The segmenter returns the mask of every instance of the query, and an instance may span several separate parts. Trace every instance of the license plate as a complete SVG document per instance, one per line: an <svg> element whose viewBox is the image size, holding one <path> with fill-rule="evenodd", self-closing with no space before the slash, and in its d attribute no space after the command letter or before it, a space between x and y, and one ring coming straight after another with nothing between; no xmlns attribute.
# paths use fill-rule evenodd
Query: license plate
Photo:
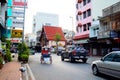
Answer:
<svg viewBox="0 0 120 80"><path fill-rule="evenodd" d="M79 58L79 56L74 56L74 58Z"/></svg>
<svg viewBox="0 0 120 80"><path fill-rule="evenodd" d="M84 58L84 56L80 56L80 58Z"/></svg>

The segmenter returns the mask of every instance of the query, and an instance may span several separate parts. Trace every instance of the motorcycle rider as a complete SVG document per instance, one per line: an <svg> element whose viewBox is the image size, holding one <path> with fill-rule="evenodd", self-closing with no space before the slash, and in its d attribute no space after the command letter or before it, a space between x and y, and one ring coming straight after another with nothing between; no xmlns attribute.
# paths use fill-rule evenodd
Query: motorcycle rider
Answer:
<svg viewBox="0 0 120 80"><path fill-rule="evenodd" d="M49 50L49 48L45 47L42 48L41 57L41 61L44 61L44 58L49 57L50 57L51 63L52 61L52 60Z"/></svg>

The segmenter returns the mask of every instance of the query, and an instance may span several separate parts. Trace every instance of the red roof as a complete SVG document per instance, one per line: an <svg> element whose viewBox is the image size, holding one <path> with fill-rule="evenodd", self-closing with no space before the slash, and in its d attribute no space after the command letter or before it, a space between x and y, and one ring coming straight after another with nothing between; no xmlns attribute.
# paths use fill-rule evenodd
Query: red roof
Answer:
<svg viewBox="0 0 120 80"><path fill-rule="evenodd" d="M65 38L61 27L48 26L44 26L43 29L44 27L44 31L46 35L46 38L49 40L55 40L55 36L57 32L58 33L61 35L61 41L65 41Z"/></svg>
<svg viewBox="0 0 120 80"><path fill-rule="evenodd" d="M74 40L87 38L89 37L89 34L83 34L85 35L75 36L74 35Z"/></svg>

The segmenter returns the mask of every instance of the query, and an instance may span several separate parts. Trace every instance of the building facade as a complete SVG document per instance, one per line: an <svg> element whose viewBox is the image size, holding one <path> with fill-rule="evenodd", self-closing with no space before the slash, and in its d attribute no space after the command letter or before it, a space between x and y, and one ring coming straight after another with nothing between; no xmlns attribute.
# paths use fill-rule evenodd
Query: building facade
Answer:
<svg viewBox="0 0 120 80"><path fill-rule="evenodd" d="M47 25L48 26L58 26L59 24L59 19L58 15L55 14L45 13L40 12L36 14L33 18L33 24L32 33L36 35L36 44L40 44L39 38L40 38L41 31L43 26Z"/></svg>
<svg viewBox="0 0 120 80"><path fill-rule="evenodd" d="M98 32L98 37L97 37L99 45L99 49L101 49L98 51L101 51L101 55L104 55L111 51L113 51L120 50L120 1L102 10L103 15L100 19L100 28Z"/></svg>
<svg viewBox="0 0 120 80"><path fill-rule="evenodd" d="M61 38L60 39L59 41L58 39L58 46L60 46L64 47L66 44L66 40L64 36L64 34L62 30L62 28L57 26L58 27L54 26L43 26L41 36L40 34L40 39L39 39L41 43L41 46L48 46L49 48L54 46L55 48L57 46L57 42L56 38L55 38L57 34L59 34Z"/></svg>
<svg viewBox="0 0 120 80"><path fill-rule="evenodd" d="M58 26L59 24L59 19L58 15L55 14L45 13L40 12L36 14L33 18L33 27L32 32L33 34L37 34L37 31L42 30L42 26L44 25L53 26Z"/></svg>
<svg viewBox="0 0 120 80"><path fill-rule="evenodd" d="M110 1L108 0L76 0L76 30L77 32L75 36L74 35L74 40L76 44L83 44L88 50L89 48L89 43L88 43L90 31L90 27L92 26L93 22L100 18L102 15L102 9L103 9L119 1L119 0Z"/></svg>
<svg viewBox="0 0 120 80"><path fill-rule="evenodd" d="M36 38L35 40L36 36L36 35L29 33L25 35L25 42L28 47L35 47L36 45Z"/></svg>
<svg viewBox="0 0 120 80"><path fill-rule="evenodd" d="M6 31L6 25L7 11L7 1L6 0L2 0L1 2L0 0L0 42L3 36L4 37L5 37Z"/></svg>

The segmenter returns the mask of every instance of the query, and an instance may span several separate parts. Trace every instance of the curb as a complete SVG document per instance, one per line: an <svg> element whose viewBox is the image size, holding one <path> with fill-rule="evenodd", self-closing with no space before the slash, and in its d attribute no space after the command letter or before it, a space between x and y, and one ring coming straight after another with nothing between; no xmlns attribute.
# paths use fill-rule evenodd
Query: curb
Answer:
<svg viewBox="0 0 120 80"><path fill-rule="evenodd" d="M26 70L27 76L26 74L27 78L26 80L35 80L36 80L28 64L26 64L26 68L27 72ZM31 79L29 79L29 78L30 78Z"/></svg>

